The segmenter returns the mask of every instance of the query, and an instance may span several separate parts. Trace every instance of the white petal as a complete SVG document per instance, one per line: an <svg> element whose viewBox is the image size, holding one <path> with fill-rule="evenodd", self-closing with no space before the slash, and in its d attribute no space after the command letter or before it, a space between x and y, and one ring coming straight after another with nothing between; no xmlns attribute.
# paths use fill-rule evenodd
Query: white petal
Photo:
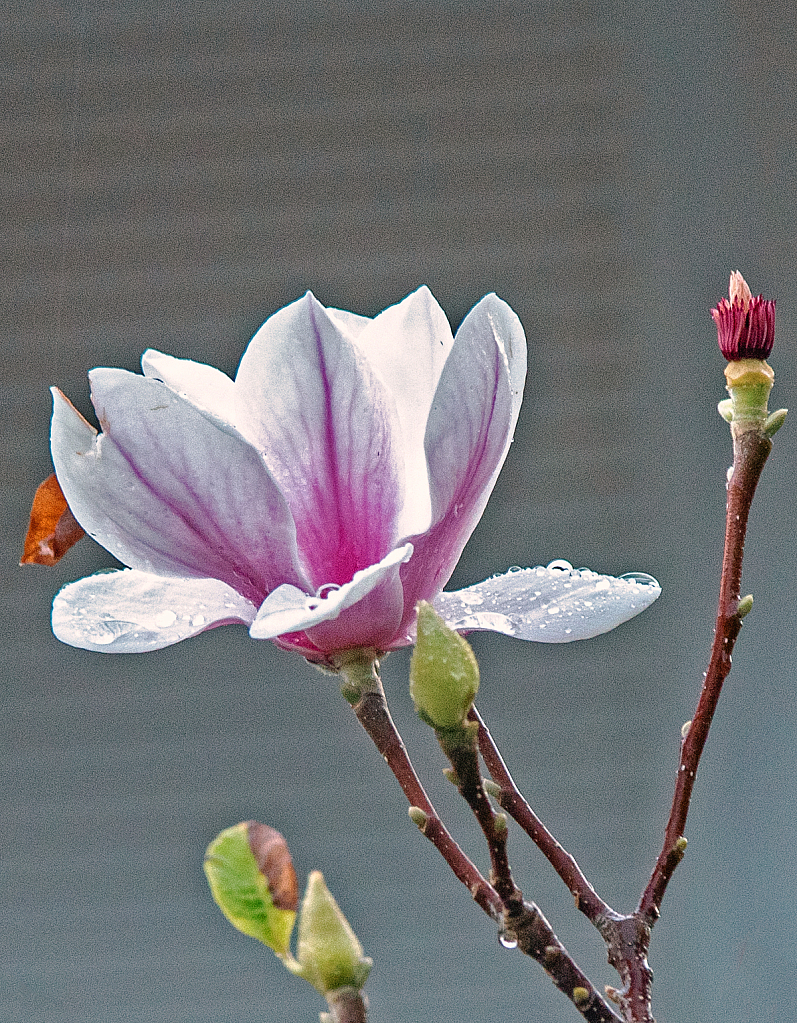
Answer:
<svg viewBox="0 0 797 1023"><path fill-rule="evenodd" d="M658 598L662 589L653 577L638 572L618 577L598 574L587 569L574 569L565 561L554 561L547 567L517 569L456 592L441 593L433 605L450 626L460 631L490 630L527 640L551 643L559 643L591 638L609 631L643 611Z"/></svg>
<svg viewBox="0 0 797 1023"><path fill-rule="evenodd" d="M399 536L408 536L425 532L430 526L431 507L424 441L427 422L444 365L455 341L446 315L425 285L381 313L354 337L355 343L381 378L395 399L403 444L406 487L403 512L399 525Z"/></svg>
<svg viewBox="0 0 797 1023"><path fill-rule="evenodd" d="M331 319L339 326L339 328L347 333L351 339L355 338L372 322L372 318L350 312L350 311L327 307L326 310Z"/></svg>
<svg viewBox="0 0 797 1023"><path fill-rule="evenodd" d="M67 585L56 595L52 615L53 631L59 640L76 647L106 653L137 653L161 649L198 634L213 626L237 622L249 625L255 617L256 607L223 582L213 579L197 579L167 578L135 570L126 569L93 575Z"/></svg>
<svg viewBox="0 0 797 1023"><path fill-rule="evenodd" d="M325 622L336 619L344 610L354 605L375 589L395 566L410 559L413 550L412 543L392 551L380 562L354 574L352 580L338 588L327 590L322 586L320 596L311 596L291 585L283 585L274 590L262 604L250 629L250 635L256 639L273 639L283 634L302 631Z"/></svg>
<svg viewBox="0 0 797 1023"><path fill-rule="evenodd" d="M209 413L211 417L235 427L234 382L230 377L212 366L185 359L180 359L149 349L142 355L141 364L145 376L159 380L172 390L188 400L201 411Z"/></svg>

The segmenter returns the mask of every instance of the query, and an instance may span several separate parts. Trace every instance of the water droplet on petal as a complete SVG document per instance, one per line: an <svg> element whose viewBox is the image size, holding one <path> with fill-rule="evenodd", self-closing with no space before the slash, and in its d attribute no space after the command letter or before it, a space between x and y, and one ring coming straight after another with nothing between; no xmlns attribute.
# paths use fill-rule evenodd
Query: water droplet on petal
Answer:
<svg viewBox="0 0 797 1023"><path fill-rule="evenodd" d="M200 614L192 616L191 623L192 627L200 627L204 625L206 620L204 615Z"/></svg>
<svg viewBox="0 0 797 1023"><path fill-rule="evenodd" d="M133 632L137 627L135 623L111 620L105 620L94 624L90 629L85 632L85 638L96 645L109 645L121 637Z"/></svg>
<svg viewBox="0 0 797 1023"><path fill-rule="evenodd" d="M516 949L518 945L518 940L515 934L509 931L501 931L498 936L499 942L504 949Z"/></svg>
<svg viewBox="0 0 797 1023"><path fill-rule="evenodd" d="M564 559L557 559L547 564L547 570L557 572L573 572L573 565Z"/></svg>
<svg viewBox="0 0 797 1023"><path fill-rule="evenodd" d="M657 580L653 577L646 573L632 572L620 576L620 578L631 583L643 586L658 586Z"/></svg>
<svg viewBox="0 0 797 1023"><path fill-rule="evenodd" d="M173 625L177 619L176 613L170 609L166 609L155 615L154 620L156 627L161 628L167 628Z"/></svg>

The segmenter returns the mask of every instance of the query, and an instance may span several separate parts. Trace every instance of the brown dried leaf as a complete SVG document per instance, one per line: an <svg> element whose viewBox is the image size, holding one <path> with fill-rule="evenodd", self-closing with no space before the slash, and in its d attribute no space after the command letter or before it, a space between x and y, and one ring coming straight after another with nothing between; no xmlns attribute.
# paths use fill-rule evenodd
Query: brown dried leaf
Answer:
<svg viewBox="0 0 797 1023"><path fill-rule="evenodd" d="M65 555L68 550L84 536L85 532L77 522L68 506L56 477L53 473L37 489L32 506L28 531L25 539L24 550L20 564L35 564L53 566Z"/></svg>

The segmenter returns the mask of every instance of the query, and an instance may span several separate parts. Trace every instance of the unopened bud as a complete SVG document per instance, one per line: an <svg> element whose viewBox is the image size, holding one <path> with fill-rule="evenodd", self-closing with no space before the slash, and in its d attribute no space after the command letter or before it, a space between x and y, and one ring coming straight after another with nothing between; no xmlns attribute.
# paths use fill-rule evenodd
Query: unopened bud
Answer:
<svg viewBox="0 0 797 1023"><path fill-rule="evenodd" d="M372 960L364 956L361 944L326 886L323 876L318 870L310 874L301 908L298 927L297 958L300 968L296 972L311 984L323 995L343 987L362 989L372 966Z"/></svg>
<svg viewBox="0 0 797 1023"><path fill-rule="evenodd" d="M478 690L479 680L478 664L471 648L466 640L447 626L430 604L421 601L418 606L417 639L410 666L410 692L419 715L436 729L453 729L463 725Z"/></svg>

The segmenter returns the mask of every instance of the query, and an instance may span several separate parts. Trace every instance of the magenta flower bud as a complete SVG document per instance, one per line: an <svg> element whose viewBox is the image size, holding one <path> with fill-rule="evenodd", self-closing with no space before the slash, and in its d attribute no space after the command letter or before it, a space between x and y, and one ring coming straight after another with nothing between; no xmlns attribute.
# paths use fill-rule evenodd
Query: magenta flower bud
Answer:
<svg viewBox="0 0 797 1023"><path fill-rule="evenodd" d="M775 314L775 300L765 300L761 295L754 297L740 272L736 271L730 275L729 296L730 301L723 298L711 312L718 331L718 342L723 355L729 361L748 359L765 360L771 352L774 340Z"/></svg>

